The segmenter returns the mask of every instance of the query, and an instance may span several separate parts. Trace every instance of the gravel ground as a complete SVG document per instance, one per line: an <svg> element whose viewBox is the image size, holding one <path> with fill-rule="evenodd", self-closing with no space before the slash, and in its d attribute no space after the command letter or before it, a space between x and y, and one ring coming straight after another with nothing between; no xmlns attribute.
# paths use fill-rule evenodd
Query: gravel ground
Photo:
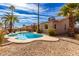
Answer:
<svg viewBox="0 0 79 59"><path fill-rule="evenodd" d="M62 40L60 40L56 42L40 41L35 41L25 44L18 44L12 43L12 44L0 47L0 55L3 56L68 56L75 55L79 55L79 44L76 44L68 41Z"/></svg>

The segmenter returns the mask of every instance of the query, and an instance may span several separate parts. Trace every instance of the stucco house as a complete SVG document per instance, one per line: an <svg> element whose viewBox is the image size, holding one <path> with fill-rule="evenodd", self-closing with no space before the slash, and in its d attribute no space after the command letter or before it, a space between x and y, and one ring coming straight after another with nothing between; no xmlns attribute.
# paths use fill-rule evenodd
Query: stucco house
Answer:
<svg viewBox="0 0 79 59"><path fill-rule="evenodd" d="M49 17L48 20L48 22L42 23L40 25L40 30L41 28L43 32L46 33L48 32L46 31L50 28L52 28L56 29L57 34L61 34L69 32L68 31L69 26L69 22L68 18L56 19L54 18L56 17ZM45 26L46 23L48 27Z"/></svg>

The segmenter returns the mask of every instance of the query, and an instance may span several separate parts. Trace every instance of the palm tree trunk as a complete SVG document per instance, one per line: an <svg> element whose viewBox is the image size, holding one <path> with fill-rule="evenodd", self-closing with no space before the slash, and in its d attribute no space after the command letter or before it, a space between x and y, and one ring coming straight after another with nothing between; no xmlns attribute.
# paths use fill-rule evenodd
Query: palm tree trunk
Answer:
<svg viewBox="0 0 79 59"><path fill-rule="evenodd" d="M5 20L5 31L6 29L7 24Z"/></svg>
<svg viewBox="0 0 79 59"><path fill-rule="evenodd" d="M9 26L10 26L9 32L11 33L12 32L13 22L12 24L13 18L13 9L11 12L12 18L11 18Z"/></svg>
<svg viewBox="0 0 79 59"><path fill-rule="evenodd" d="M10 25L9 31L11 34L12 30L12 22L10 21L9 27Z"/></svg>
<svg viewBox="0 0 79 59"><path fill-rule="evenodd" d="M69 20L69 29L68 30L69 36L74 37L75 31L74 27L75 23L75 20L73 19L75 19L73 15L71 14L70 13Z"/></svg>

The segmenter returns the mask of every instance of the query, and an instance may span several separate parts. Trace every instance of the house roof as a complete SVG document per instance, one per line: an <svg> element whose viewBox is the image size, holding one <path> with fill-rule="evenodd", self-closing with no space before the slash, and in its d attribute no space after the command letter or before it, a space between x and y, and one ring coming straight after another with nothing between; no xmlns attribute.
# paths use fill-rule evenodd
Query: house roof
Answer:
<svg viewBox="0 0 79 59"><path fill-rule="evenodd" d="M67 17L56 17L53 21L59 22L57 21L63 21L67 19ZM49 18L51 19L47 21L49 21L53 19Z"/></svg>
<svg viewBox="0 0 79 59"><path fill-rule="evenodd" d="M47 19L51 20L55 20L55 18L56 17L52 16Z"/></svg>

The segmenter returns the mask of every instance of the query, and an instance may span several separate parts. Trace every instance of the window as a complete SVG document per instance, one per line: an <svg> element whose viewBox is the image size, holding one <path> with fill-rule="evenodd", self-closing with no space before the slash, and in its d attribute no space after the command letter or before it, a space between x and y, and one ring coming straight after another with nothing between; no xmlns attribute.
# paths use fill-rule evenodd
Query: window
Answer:
<svg viewBox="0 0 79 59"><path fill-rule="evenodd" d="M54 26L55 30L56 28L56 23Z"/></svg>
<svg viewBox="0 0 79 59"><path fill-rule="evenodd" d="M48 24L45 24L45 29L48 29Z"/></svg>
<svg viewBox="0 0 79 59"><path fill-rule="evenodd" d="M66 25L65 23L64 29L66 30Z"/></svg>

